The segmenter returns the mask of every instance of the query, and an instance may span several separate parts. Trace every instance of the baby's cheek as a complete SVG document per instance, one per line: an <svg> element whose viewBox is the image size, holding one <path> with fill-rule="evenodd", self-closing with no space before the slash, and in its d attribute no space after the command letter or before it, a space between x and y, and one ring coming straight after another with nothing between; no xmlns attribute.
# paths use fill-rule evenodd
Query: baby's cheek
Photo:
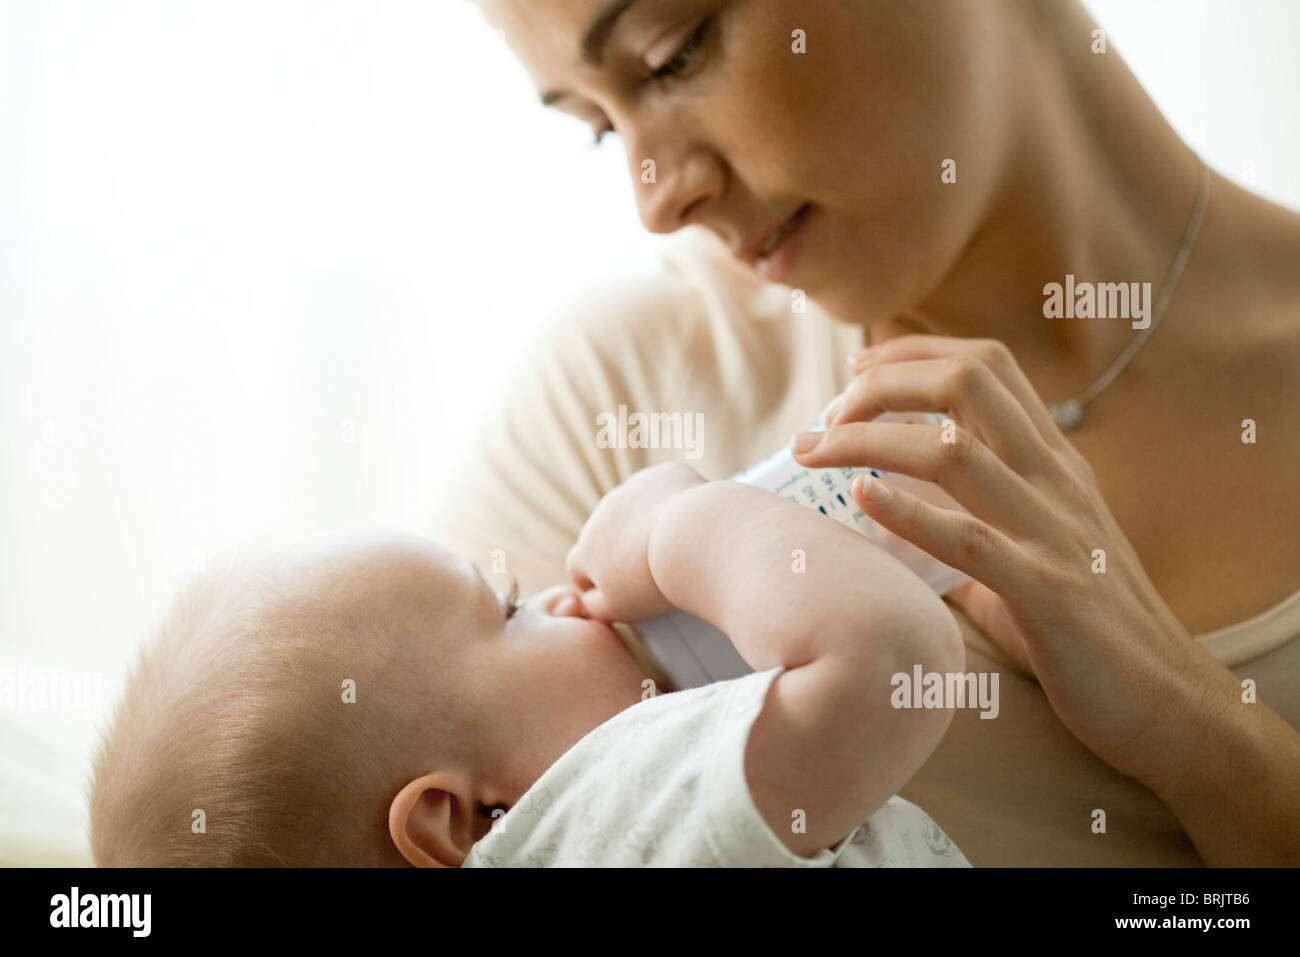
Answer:
<svg viewBox="0 0 1300 957"><path fill-rule="evenodd" d="M620 638L602 646L602 663L605 671L600 677L602 684L609 688L613 696L612 701L620 708L625 708L663 693L668 690L660 686L654 675L633 654Z"/></svg>

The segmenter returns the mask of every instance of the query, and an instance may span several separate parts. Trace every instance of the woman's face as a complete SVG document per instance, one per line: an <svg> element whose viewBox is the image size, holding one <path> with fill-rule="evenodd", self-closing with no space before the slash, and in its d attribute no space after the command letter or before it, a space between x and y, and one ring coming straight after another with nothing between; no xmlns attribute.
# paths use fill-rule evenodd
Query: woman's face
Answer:
<svg viewBox="0 0 1300 957"><path fill-rule="evenodd" d="M640 216L649 230L666 234L688 224L701 224L771 280L804 290L841 319L873 324L923 301L969 241L990 198L1004 136L996 104L1000 4L971 4L957 0L928 0L923 4L865 0L479 0L490 23L502 31L548 104L590 124L594 134L615 131L626 150ZM757 261L759 244L803 210L799 226L764 264ZM944 160L956 160L956 184L941 182Z"/></svg>

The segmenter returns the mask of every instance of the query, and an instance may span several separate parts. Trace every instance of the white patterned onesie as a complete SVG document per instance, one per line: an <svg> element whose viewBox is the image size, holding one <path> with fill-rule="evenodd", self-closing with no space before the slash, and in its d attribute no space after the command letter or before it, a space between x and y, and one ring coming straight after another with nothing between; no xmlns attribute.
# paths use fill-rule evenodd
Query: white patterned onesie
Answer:
<svg viewBox="0 0 1300 957"><path fill-rule="evenodd" d="M785 669L778 668L692 689L658 695L627 708L586 735L551 766L472 848L463 866L522 866L925 867L970 867L963 853L920 808L896 796L835 845L804 859L782 844L757 810L744 775L744 756L750 730L762 708L772 681Z"/></svg>

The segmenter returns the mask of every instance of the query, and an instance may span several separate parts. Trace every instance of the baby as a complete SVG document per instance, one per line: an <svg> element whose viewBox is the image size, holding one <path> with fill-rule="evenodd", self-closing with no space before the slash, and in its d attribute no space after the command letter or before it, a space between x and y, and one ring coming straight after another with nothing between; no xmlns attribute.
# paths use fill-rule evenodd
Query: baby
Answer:
<svg viewBox="0 0 1300 957"><path fill-rule="evenodd" d="M951 711L891 708L891 676L899 671L962 671L965 652L954 620L934 591L860 533L752 485L706 481L683 464L642 471L602 500L567 559L576 586L553 586L521 605L494 592L474 567L420 538L377 537L306 549L208 574L181 598L137 664L95 760L90 799L91 845L100 866L246 865L353 866L647 865L790 866L969 865L962 854L921 810L893 795L931 754L951 720ZM679 606L725 631L755 673L700 688L666 693L657 689L609 623L647 618ZM791 570L794 549L803 549L807 574Z"/></svg>

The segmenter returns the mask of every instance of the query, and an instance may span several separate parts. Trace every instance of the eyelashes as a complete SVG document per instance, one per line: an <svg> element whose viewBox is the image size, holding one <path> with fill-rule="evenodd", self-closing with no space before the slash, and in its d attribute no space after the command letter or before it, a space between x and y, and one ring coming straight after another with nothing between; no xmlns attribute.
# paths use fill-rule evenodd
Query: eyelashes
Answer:
<svg viewBox="0 0 1300 957"><path fill-rule="evenodd" d="M511 586L504 599L505 613L505 618L507 621L511 618L523 607L523 603L519 601L519 586L517 580L512 577Z"/></svg>
<svg viewBox="0 0 1300 957"><path fill-rule="evenodd" d="M716 13L705 18L691 35L670 59L647 75L643 81L650 83L686 78L702 66L703 49L712 32L717 17ZM595 133L591 148L599 147L607 135L616 132L611 125Z"/></svg>
<svg viewBox="0 0 1300 957"><path fill-rule="evenodd" d="M708 37L714 23L716 14L706 17L672 57L649 75L648 80L657 80L685 75L699 64L700 54L705 41Z"/></svg>

